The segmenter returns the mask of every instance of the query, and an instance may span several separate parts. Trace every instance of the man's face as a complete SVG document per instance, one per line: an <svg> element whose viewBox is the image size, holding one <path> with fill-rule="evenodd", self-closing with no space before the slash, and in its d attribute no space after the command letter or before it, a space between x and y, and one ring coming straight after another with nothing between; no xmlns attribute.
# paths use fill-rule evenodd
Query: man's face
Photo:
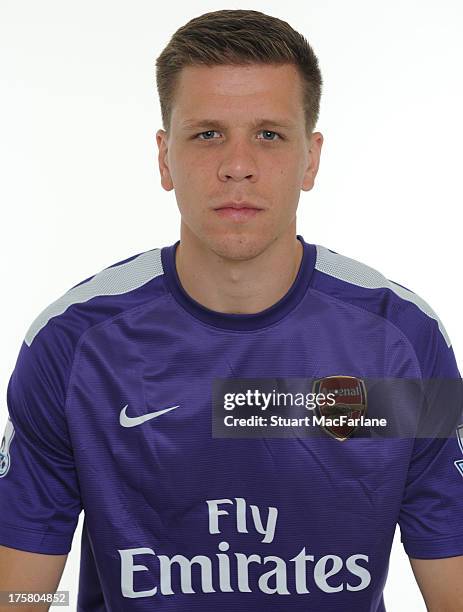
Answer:
<svg viewBox="0 0 463 612"><path fill-rule="evenodd" d="M190 66L182 70L174 99L169 137L163 129L157 132L162 187L167 190L174 189L185 232L221 256L233 259L245 259L256 256L294 224L301 189L307 191L312 188L318 168L323 137L320 133L314 133L311 139L307 136L303 109L300 77L294 65L267 65L254 64L245 66L222 65L218 66ZM262 209L246 218L217 211L217 206L230 202L249 202Z"/></svg>

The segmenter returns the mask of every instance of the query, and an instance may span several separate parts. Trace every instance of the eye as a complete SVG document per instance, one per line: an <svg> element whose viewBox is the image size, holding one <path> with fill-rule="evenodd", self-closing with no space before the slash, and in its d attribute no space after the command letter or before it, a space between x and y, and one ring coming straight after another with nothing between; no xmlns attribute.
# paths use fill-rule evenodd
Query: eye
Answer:
<svg viewBox="0 0 463 612"><path fill-rule="evenodd" d="M209 130L207 131L199 133L196 137L198 137L197 138L203 135L209 135L215 133L215 131L213 130ZM199 139L208 140L212 140L212 138L201 138Z"/></svg>
<svg viewBox="0 0 463 612"><path fill-rule="evenodd" d="M271 134L269 135L274 135L278 136L278 140L279 139L281 138L279 134L273 131L265 130L263 130L260 132L266 135ZM274 141L276 139L270 139L270 141ZM262 139L265 140L269 140L266 138Z"/></svg>

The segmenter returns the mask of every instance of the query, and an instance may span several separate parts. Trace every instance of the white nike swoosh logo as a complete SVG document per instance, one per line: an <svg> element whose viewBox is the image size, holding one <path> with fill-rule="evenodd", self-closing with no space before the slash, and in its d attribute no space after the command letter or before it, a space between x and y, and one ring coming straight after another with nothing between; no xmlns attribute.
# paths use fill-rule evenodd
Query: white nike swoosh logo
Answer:
<svg viewBox="0 0 463 612"><path fill-rule="evenodd" d="M167 408L135 417L131 417L127 416L126 411L128 404L121 411L119 420L120 424L124 427L132 427L141 424L150 419L157 417L178 407L178 405Z"/></svg>

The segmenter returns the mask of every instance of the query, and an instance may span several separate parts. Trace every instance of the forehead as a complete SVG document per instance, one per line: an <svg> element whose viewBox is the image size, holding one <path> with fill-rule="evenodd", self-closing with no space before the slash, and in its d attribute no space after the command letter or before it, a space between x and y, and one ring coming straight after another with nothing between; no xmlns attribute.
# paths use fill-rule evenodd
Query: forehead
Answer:
<svg viewBox="0 0 463 612"><path fill-rule="evenodd" d="M291 64L276 65L258 64L240 66L230 65L206 66L189 66L182 69L177 84L172 110L172 120L173 124L189 119L206 116L232 117L235 112L237 117L248 114L265 116L270 113L284 116L289 120L297 120L303 117L301 78L295 66Z"/></svg>

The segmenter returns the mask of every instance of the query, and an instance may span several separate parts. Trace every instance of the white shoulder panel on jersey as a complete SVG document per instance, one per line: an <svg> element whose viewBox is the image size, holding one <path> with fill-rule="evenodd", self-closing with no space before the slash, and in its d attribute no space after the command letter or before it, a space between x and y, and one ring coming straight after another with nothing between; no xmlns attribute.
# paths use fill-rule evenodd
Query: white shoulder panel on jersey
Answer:
<svg viewBox="0 0 463 612"><path fill-rule="evenodd" d="M72 304L85 302L97 296L123 294L140 287L154 278L164 273L161 257L161 251L159 247L145 252L125 263L104 269L99 272L88 281L69 290L59 298L44 309L35 319L28 330L25 337L25 343L30 346L36 335L48 322L51 318L64 312Z"/></svg>
<svg viewBox="0 0 463 612"><path fill-rule="evenodd" d="M403 299L413 303L423 312L436 321L448 347L451 347L451 342L443 324L437 315L427 302L415 293L386 278L381 272L358 261L333 252L321 245L316 244L317 254L315 268L324 273L339 279L361 287L374 289L379 288L388 288Z"/></svg>

